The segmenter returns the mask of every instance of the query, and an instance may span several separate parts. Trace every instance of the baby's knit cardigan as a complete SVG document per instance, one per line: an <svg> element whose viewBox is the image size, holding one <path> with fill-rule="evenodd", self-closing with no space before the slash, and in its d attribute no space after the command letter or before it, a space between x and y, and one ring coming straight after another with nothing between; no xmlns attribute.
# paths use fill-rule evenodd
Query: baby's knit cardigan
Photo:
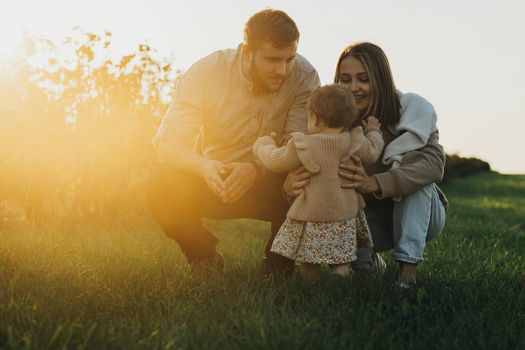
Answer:
<svg viewBox="0 0 525 350"><path fill-rule="evenodd" d="M287 172L297 168L302 165L307 170L314 173L304 191L294 201L287 214L289 218L301 221L316 222L332 222L341 221L355 217L359 208L364 207L363 199L355 190L341 188L341 179L339 175L339 163L343 160L347 160L353 154L358 152L362 162L368 164L375 162L381 154L384 144L381 132L376 128L367 128L365 137L362 127L357 127L348 132L333 134L318 134L306 135L302 133L293 133L286 145L280 148L276 146L273 139L268 136L260 137L253 146L253 152L266 168L275 172Z"/></svg>

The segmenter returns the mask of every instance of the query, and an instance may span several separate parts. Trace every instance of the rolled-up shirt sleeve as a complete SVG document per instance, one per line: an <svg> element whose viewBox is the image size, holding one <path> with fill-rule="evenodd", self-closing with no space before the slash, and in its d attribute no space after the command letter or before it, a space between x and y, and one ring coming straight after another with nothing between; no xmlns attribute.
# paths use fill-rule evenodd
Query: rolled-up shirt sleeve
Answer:
<svg viewBox="0 0 525 350"><path fill-rule="evenodd" d="M446 156L442 146L439 143L439 138L437 131L430 136L429 141L426 146L418 150L407 152L404 156L398 168L392 169L382 173L374 174L381 189L382 195L378 198L395 197L404 196L415 192L427 185L436 182L440 182L443 176Z"/></svg>
<svg viewBox="0 0 525 350"><path fill-rule="evenodd" d="M169 162L173 160L173 155L181 145L186 145L189 147L194 147L198 138L202 124L206 92L205 87L205 83L207 79L207 71L206 67L207 63L201 60L192 66L179 80L176 85L172 102L163 118L153 142L159 160Z"/></svg>
<svg viewBox="0 0 525 350"><path fill-rule="evenodd" d="M317 71L311 70L302 82L297 93L293 103L289 110L284 130L284 138L286 139L290 136L292 132L300 132L308 134L307 125L307 118L308 114L307 109L307 102L311 92L315 88L320 85L320 80Z"/></svg>

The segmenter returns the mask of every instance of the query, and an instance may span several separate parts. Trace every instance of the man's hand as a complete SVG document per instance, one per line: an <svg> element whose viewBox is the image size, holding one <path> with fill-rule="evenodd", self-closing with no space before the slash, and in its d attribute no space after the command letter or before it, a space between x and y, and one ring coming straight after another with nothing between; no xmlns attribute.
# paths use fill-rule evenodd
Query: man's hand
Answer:
<svg viewBox="0 0 525 350"><path fill-rule="evenodd" d="M224 203L234 203L244 195L253 185L258 175L256 168L252 163L244 162L233 162L225 165L229 174L224 183L224 190L222 191L221 198Z"/></svg>
<svg viewBox="0 0 525 350"><path fill-rule="evenodd" d="M380 193L380 189L381 190L376 178L373 176L368 176L361 162L360 158L356 155L352 155L349 161L341 162L339 166L339 175L344 179L349 181L344 181L341 185L342 188L350 188L355 190L361 193Z"/></svg>
<svg viewBox="0 0 525 350"><path fill-rule="evenodd" d="M302 166L290 172L289 172L284 183L283 188L284 194L287 199L293 199L300 195L304 191L304 187L309 183L310 179L314 174L309 172Z"/></svg>
<svg viewBox="0 0 525 350"><path fill-rule="evenodd" d="M212 190L214 194L220 198L222 198L222 195L225 189L225 185L221 177L227 174L228 170L227 166L220 161L216 160L203 160L200 171L208 187Z"/></svg>

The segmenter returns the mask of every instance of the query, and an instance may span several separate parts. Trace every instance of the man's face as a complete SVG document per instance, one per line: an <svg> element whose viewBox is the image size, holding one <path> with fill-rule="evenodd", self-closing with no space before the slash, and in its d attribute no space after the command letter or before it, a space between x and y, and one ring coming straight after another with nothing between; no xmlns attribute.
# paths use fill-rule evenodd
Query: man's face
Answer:
<svg viewBox="0 0 525 350"><path fill-rule="evenodd" d="M291 44L282 48L276 48L269 44L264 44L255 51L248 51L247 58L249 61L249 70L248 72L249 78L256 88L265 91L275 91L279 89L284 81L291 71L295 62L297 47L297 40Z"/></svg>

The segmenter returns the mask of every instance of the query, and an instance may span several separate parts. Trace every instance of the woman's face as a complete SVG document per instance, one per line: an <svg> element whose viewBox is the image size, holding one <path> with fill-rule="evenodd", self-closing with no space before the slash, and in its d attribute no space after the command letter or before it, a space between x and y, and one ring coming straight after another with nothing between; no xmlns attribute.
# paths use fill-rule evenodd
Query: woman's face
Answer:
<svg viewBox="0 0 525 350"><path fill-rule="evenodd" d="M368 73L361 61L353 57L349 56L342 60L339 70L339 84L349 89L353 95L356 102L357 109L362 116L368 109L371 103L371 85Z"/></svg>

